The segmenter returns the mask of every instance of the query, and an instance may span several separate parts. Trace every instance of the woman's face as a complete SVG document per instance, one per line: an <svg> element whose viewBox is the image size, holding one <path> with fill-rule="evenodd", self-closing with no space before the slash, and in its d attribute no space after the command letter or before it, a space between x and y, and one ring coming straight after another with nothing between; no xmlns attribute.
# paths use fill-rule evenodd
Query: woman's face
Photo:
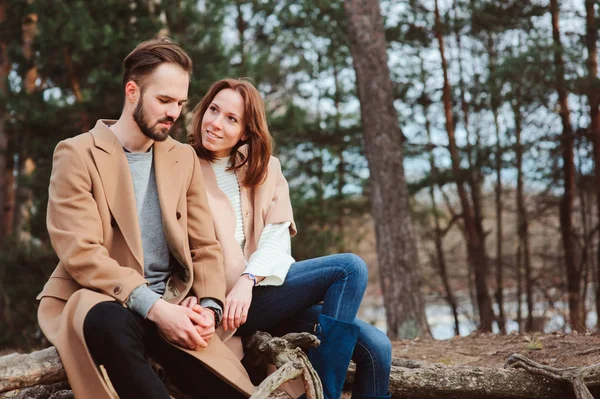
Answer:
<svg viewBox="0 0 600 399"><path fill-rule="evenodd" d="M216 95L203 116L201 124L201 137L203 147L212 152L218 157L221 158L229 156L233 148L240 139L245 140L245 131L243 122L245 105L242 96L236 91L228 88L220 91Z"/></svg>

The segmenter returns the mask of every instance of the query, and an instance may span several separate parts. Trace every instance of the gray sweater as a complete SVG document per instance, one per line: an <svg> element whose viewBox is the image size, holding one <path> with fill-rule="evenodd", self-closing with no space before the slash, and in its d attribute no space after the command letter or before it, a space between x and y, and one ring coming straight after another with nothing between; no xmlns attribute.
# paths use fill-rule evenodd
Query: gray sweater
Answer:
<svg viewBox="0 0 600 399"><path fill-rule="evenodd" d="M155 175L153 159L153 148L145 153L135 153L125 152L131 172L137 211L142 241L144 265L144 275L149 284L140 286L134 289L128 299L127 306L135 312L145 318L153 305L164 293L167 280L171 275L176 265L176 261L170 252L164 231ZM200 301L202 306L216 308L218 317L222 310L220 305L214 300L210 298L204 298Z"/></svg>

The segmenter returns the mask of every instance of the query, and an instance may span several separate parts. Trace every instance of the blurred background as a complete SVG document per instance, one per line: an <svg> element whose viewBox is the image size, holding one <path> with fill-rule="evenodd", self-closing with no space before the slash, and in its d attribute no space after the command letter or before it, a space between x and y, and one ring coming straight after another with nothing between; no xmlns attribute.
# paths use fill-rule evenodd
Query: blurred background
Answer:
<svg viewBox="0 0 600 399"><path fill-rule="evenodd" d="M357 61L370 54L349 36L349 28L369 36L348 17L353 1L223 0L0 0L0 349L29 350L47 345L37 326L35 297L57 263L44 223L53 149L59 140L87 131L100 118L118 118L123 103L121 60L142 40L166 36L181 44L195 62L188 105L173 131L174 138L186 142L186 124L193 108L214 81L227 77L249 77L264 96L276 150L288 179L299 233L291 242L296 260L341 252L355 252L369 263L370 282L360 315L395 339L430 335L439 340L480 330L498 332L597 330L600 307L600 172L600 123L597 66L598 0L386 0L366 2L380 18L385 40L372 41L388 56L388 76L363 71L359 83L385 82L380 89L390 94L393 107L380 106L377 98L357 95ZM379 219L372 217L383 206L371 188L377 178L368 167L385 154L403 161L399 185L389 188L399 201L409 204L410 213L392 221L403 233L377 245ZM367 152L365 144L382 134L371 121L391 117L394 122L392 154ZM404 264L379 264L378 259L406 245L416 251ZM411 330L400 326L410 324L414 314L426 314L426 322ZM402 278L410 271L416 277L408 282Z"/></svg>

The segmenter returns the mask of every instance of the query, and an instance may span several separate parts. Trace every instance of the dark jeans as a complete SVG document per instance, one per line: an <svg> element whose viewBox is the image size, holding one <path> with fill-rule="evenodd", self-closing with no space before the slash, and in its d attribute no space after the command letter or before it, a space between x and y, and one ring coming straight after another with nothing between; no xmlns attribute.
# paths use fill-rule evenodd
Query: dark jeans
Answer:
<svg viewBox="0 0 600 399"><path fill-rule="evenodd" d="M145 356L151 356L162 366L179 389L195 398L248 398L206 368L199 360L167 343L158 333L155 325L115 302L103 302L93 307L86 316L84 323L84 334L87 345L95 361L104 366L115 389L121 399L138 398L155 399L169 399L169 395L164 385L147 361Z"/></svg>
<svg viewBox="0 0 600 399"><path fill-rule="evenodd" d="M322 313L332 318L350 323L354 321L366 287L368 272L366 265L360 257L352 254L339 254L306 260L292 264L283 284L279 286L259 286L255 287L246 323L237 330L236 335L248 336L257 331L267 331L271 328L290 318L298 312L323 301Z"/></svg>
<svg viewBox="0 0 600 399"><path fill-rule="evenodd" d="M388 389L391 360L391 343L385 334L376 328L355 318L367 283L367 269L365 263L358 256L350 254L339 254L293 263L282 286L259 286L254 289L252 302L249 311L247 322L237 330L236 335L247 336L259 330L280 336L290 332L312 332L320 313L347 322L352 322L359 327L359 334L352 358L357 365L354 392L369 395L385 395ZM316 305L322 301L323 305Z"/></svg>
<svg viewBox="0 0 600 399"><path fill-rule="evenodd" d="M356 364L356 370L354 380L353 394L357 394L377 396L382 396L388 394L389 380L391 368L392 349L390 340L385 333L373 326L356 318L353 323L359 327L358 338L351 358ZM291 332L313 332L314 325L318 322L318 318L322 310L322 305L315 305L297 313L286 321L268 331L274 336L282 336Z"/></svg>

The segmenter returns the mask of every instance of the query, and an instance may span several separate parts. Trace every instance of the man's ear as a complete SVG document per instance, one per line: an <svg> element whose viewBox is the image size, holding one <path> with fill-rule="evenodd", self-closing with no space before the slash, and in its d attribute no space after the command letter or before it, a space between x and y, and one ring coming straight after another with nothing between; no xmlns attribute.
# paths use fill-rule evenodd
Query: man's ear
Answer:
<svg viewBox="0 0 600 399"><path fill-rule="evenodd" d="M125 95L126 99L129 103L133 104L137 101L139 96L141 92L140 88L137 83L132 80L131 80L126 83L125 88Z"/></svg>

